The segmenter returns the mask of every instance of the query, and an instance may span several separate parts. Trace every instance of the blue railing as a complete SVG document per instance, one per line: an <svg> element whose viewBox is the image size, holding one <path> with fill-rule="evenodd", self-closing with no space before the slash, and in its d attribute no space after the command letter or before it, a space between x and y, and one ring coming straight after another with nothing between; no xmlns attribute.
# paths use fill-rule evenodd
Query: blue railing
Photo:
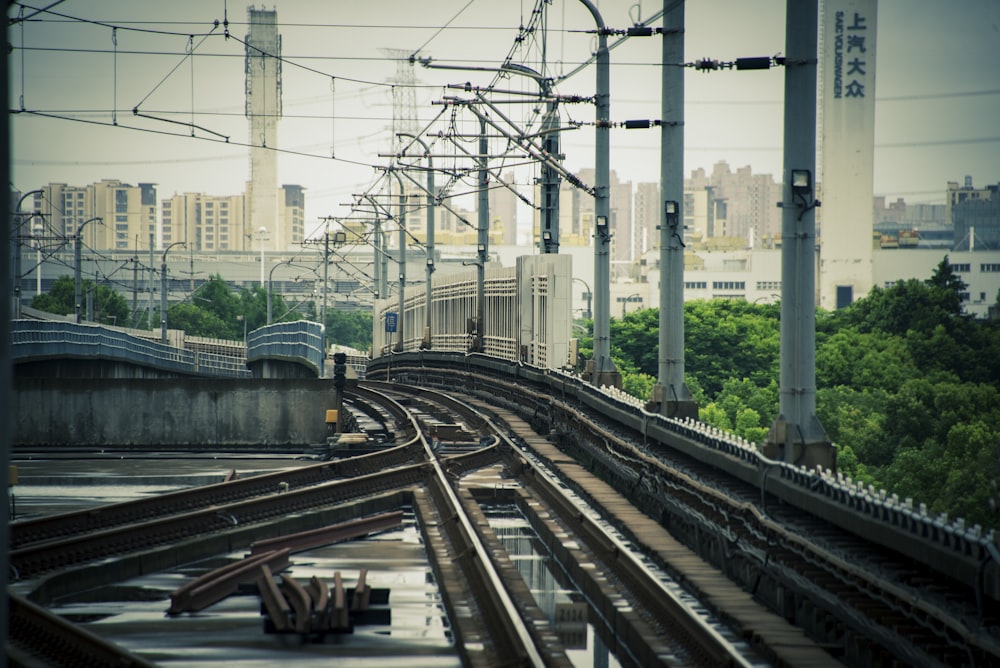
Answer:
<svg viewBox="0 0 1000 668"><path fill-rule="evenodd" d="M324 342L325 334L323 324L302 320L284 323L278 323L260 328L250 333L247 339L247 363L265 359L275 359L296 362L308 366L314 370L319 377L324 377Z"/></svg>
<svg viewBox="0 0 1000 668"><path fill-rule="evenodd" d="M242 356L233 356L188 350L132 335L126 332L94 324L35 320L16 320L11 323L12 357L14 361L54 359L101 359L121 362L189 375L201 375L231 377L247 377L251 375Z"/></svg>

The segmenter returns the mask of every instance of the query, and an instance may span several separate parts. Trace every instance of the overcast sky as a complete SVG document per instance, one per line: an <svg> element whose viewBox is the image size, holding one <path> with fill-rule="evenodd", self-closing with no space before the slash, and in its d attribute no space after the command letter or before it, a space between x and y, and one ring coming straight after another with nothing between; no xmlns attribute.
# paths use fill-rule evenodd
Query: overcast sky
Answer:
<svg viewBox="0 0 1000 668"><path fill-rule="evenodd" d="M54 181L80 186L105 178L157 183L160 199L178 192L241 194L248 176L248 122L244 116L244 46L248 5L217 0L158 2L65 0L43 14L23 6L32 19L9 29L10 108L37 112L12 114L12 185L24 192ZM533 0L369 0L365 2L282 0L263 7L277 10L283 44L283 117L279 126L279 181L306 187L308 228L324 215L345 215L352 195L366 191L393 149L393 81L399 77L397 56L413 54L441 65L494 68L509 58L540 71L543 60L554 77L573 71L593 50L593 19L579 1L555 0L549 7L544 40L540 30L515 45L519 26L529 24ZM913 202L942 203L946 183L972 176L976 186L1000 183L1000 0L883 0L879 2L874 193ZM781 177L783 70L701 73L686 69L685 175L720 161ZM784 0L701 0L687 4L686 61L772 55L784 52ZM660 37L631 39L611 52L612 121L660 117ZM488 86L495 78L489 73L417 67L408 73L421 85L412 89L418 130L435 133L449 128L445 122L426 125L440 113L445 95L465 95L444 86L467 81ZM612 130L611 165L621 180L659 181L659 130ZM597 3L609 27L624 28L661 10L663 2L604 1ZM563 148L570 171L593 166L593 127L564 132ZM596 86L593 66L557 84L561 94L593 95ZM505 104L500 107L517 125L528 126L536 104ZM593 105L564 105L563 120L593 121ZM500 81L497 88L530 91L536 86L524 77ZM479 126L461 111L455 128L471 134ZM532 173L518 176L525 193ZM226 18L233 38L223 35ZM134 116L133 108L155 119Z"/></svg>

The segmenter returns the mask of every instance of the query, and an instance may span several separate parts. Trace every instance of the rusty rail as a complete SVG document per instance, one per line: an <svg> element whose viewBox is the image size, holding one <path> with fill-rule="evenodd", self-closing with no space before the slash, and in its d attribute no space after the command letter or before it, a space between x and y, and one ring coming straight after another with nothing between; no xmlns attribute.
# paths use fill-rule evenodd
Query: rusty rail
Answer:
<svg viewBox="0 0 1000 668"><path fill-rule="evenodd" d="M236 591L239 585L254 581L262 564L266 564L271 572L278 572L288 567L290 551L286 548L273 550L253 555L241 561L237 561L204 574L181 587L170 595L171 603L166 613L172 615L203 610Z"/></svg>
<svg viewBox="0 0 1000 668"><path fill-rule="evenodd" d="M33 545L10 552L10 564L19 579L29 578L53 569L83 563L173 542L198 535L211 533L250 523L264 521L290 513L344 502L369 494L399 489L423 483L426 476L426 465L418 464L360 477L338 481L223 506L205 509L184 515L72 537L65 540Z"/></svg>
<svg viewBox="0 0 1000 668"><path fill-rule="evenodd" d="M250 547L252 556L285 547L295 553L316 547L330 544L402 526L403 511L396 511L375 516L364 518L298 533L254 542Z"/></svg>
<svg viewBox="0 0 1000 668"><path fill-rule="evenodd" d="M286 486L291 491L336 480L375 472L407 462L415 462L420 455L420 442L412 441L405 444L370 454L240 479L232 480L84 510L14 522L10 524L11 546L15 550L39 543L63 539L88 533L194 511L200 509L229 504L275 493Z"/></svg>
<svg viewBox="0 0 1000 668"><path fill-rule="evenodd" d="M107 641L15 594L9 594L9 620L7 642L8 657L13 665L66 665L60 662L71 656L77 666L114 666L124 668L153 668L155 664Z"/></svg>

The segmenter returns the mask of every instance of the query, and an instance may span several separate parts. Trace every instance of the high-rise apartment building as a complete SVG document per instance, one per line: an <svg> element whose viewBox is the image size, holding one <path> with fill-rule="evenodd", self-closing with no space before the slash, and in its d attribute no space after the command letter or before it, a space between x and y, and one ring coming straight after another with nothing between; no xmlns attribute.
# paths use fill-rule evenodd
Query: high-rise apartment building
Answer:
<svg viewBox="0 0 1000 668"><path fill-rule="evenodd" d="M241 195L229 196L212 196L199 193L183 193L163 200L161 222L162 248L174 242L184 242L193 250L251 250L244 223L244 199Z"/></svg>
<svg viewBox="0 0 1000 668"><path fill-rule="evenodd" d="M748 165L733 172L724 160L714 165L710 176L701 168L692 171L691 177L685 181L685 191L698 191L711 188L712 194L711 199L724 202L724 216L716 218L710 229L706 228L704 237L733 237L745 239L748 245L757 245L760 239L781 234L781 211L776 205L781 199L781 184L775 183L771 174L754 174Z"/></svg>
<svg viewBox="0 0 1000 668"><path fill-rule="evenodd" d="M636 238L634 244L638 257L659 246L659 240L658 227L660 223L661 202L659 184L655 183L637 183L634 196L634 227Z"/></svg>
<svg viewBox="0 0 1000 668"><path fill-rule="evenodd" d="M491 233L495 228L499 233L500 242L504 245L517 245L517 196L509 189L505 187L492 187L489 192L490 227ZM507 172L502 177L505 183L510 184L514 182L514 172Z"/></svg>
<svg viewBox="0 0 1000 668"><path fill-rule="evenodd" d="M161 235L161 248L175 242L184 242L193 251L209 251L216 250L256 252L260 247L261 240L257 230L246 223L247 199L242 195L216 196L199 193L184 193L162 200ZM278 227L288 230L293 243L300 243L304 237L304 189L300 186L286 184L276 192L276 201L283 205L275 211Z"/></svg>
<svg viewBox="0 0 1000 668"><path fill-rule="evenodd" d="M632 217L633 198L631 181L619 182L616 172L611 170L609 180L609 225L612 234L611 247L612 277L630 273L632 264L638 257ZM591 245L594 221L594 198L578 188L564 184L560 189L560 245L585 246ZM583 168L576 176L585 184L591 185L596 181L594 168ZM533 224L533 237L536 246L539 238L540 214L535 210ZM539 191L536 186L536 198Z"/></svg>
<svg viewBox="0 0 1000 668"><path fill-rule="evenodd" d="M57 183L47 184L34 196L33 211L43 217L45 235L62 236L69 240L75 238L81 225L88 221L92 221L83 228L82 243L88 248L106 250L124 250L140 247L148 247L149 234L156 232L156 184L141 183L136 186L110 179L105 179L100 182L80 187Z"/></svg>

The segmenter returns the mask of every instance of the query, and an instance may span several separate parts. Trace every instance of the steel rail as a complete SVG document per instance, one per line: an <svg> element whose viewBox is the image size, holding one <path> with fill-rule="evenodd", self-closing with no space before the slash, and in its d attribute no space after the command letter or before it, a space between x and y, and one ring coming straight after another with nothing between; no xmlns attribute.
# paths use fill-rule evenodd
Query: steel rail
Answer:
<svg viewBox="0 0 1000 668"><path fill-rule="evenodd" d="M67 665L60 661L71 656L75 666L115 666L123 668L153 668L154 664L81 628L16 594L9 593L9 618L6 650L13 665Z"/></svg>
<svg viewBox="0 0 1000 668"><path fill-rule="evenodd" d="M401 364L394 369L398 379L406 379L408 373L426 383L433 378L436 385L458 388L464 387L491 403L503 397L506 404L524 415L533 414L551 428L577 433L576 443L616 479L674 518L672 532L686 532L689 546L703 533L735 546L737 557L747 560L760 581L761 575L845 629L847 634L827 642L843 643L845 652L865 641L883 655L912 662L912 657L949 663L960 655L975 663L996 661L1000 654L1000 640L987 630L994 618L988 608L980 624L968 624L977 614L967 606L958 609L951 597L926 598L921 592L922 584L909 584L904 571L899 584L887 578L886 567L913 570L914 576L939 580L907 558L889 558L880 543L870 544L864 535L855 539L855 549L867 548L878 570L830 548L795 526L784 527L764 503L763 484L750 495L734 495L734 488L751 484L725 466L700 461L695 455L687 465L661 459L676 444L662 444L643 421L639 426L621 419L627 408L605 395L605 402L618 410L601 411L594 395L574 404L580 393L559 392L559 383L549 382L544 392L533 382L480 373L451 369L444 375L428 366L410 367ZM675 439L691 438L721 443L723 437L706 428L703 436L675 434ZM735 463L747 455L735 447L728 454ZM825 480L804 472L802 477L821 487ZM813 521L831 529L825 515L818 515ZM778 478L772 478L766 492L777 486ZM989 559L980 564L984 573ZM757 589L752 579L746 586ZM839 601L851 600L849 607Z"/></svg>
<svg viewBox="0 0 1000 668"><path fill-rule="evenodd" d="M389 449L344 460L333 461L188 489L101 506L97 508L17 521L10 524L11 545L14 550L37 544L164 517L173 514L187 513L198 509L223 505L277 492L282 482L292 490L413 462L420 443L412 438L409 442Z"/></svg>
<svg viewBox="0 0 1000 668"><path fill-rule="evenodd" d="M565 492L563 483L526 450L512 440L505 429L500 428L492 419L477 408L448 394L425 388L407 386L406 390L420 397L432 397L439 403L474 419L494 434L500 443L496 448L498 455L502 453L510 471L519 471L517 478L527 487L535 491L544 501L587 544L599 555L611 558L615 574L623 580L632 596L643 604L656 618L667 619L676 624L700 653L708 658L712 665L751 668L754 664L743 657L743 653L700 616L696 614L665 585L660 576L649 568L634 551L616 536L608 532L593 518L591 509L583 507ZM404 391L400 385L381 383L395 387L397 391ZM365 381L370 385L376 381Z"/></svg>
<svg viewBox="0 0 1000 668"><path fill-rule="evenodd" d="M488 623L486 630L493 642L496 655L490 660L497 665L513 665L542 666L546 663L536 644L531 632L521 616L478 533L450 484L449 479L425 436L421 432L420 436L429 468L434 473L426 479L432 495L446 518L443 528L454 545L454 554L461 555L456 561L470 580L469 585L481 614ZM355 389L371 397L378 397L401 410L406 409L387 394L366 383ZM455 610L450 610L452 620L456 619ZM417 418L407 411L414 423Z"/></svg>
<svg viewBox="0 0 1000 668"><path fill-rule="evenodd" d="M26 579L54 570L174 542L195 536L217 532L251 523L260 522L296 511L341 503L367 495L421 484L426 474L426 464L422 463L357 477L204 509L181 515L175 515L138 524L118 526L111 529L73 536L63 540L31 545L13 550L10 554L11 568L17 579Z"/></svg>

